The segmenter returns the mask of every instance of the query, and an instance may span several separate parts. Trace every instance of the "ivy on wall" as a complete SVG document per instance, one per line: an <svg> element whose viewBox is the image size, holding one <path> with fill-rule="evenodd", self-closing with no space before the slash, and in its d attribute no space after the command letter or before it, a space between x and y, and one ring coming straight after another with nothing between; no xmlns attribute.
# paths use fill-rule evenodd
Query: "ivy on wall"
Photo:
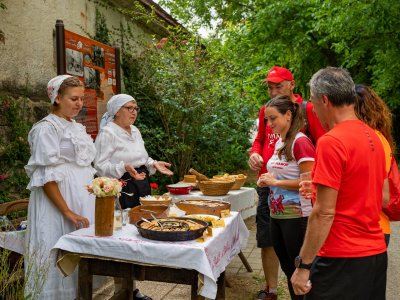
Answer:
<svg viewBox="0 0 400 300"><path fill-rule="evenodd" d="M0 28L0 42L4 44L5 42L5 37L4 33ZM0 10L6 10L7 8L5 4L4 5L3 0L0 0Z"/></svg>
<svg viewBox="0 0 400 300"><path fill-rule="evenodd" d="M30 192L26 189L29 179L24 169L24 168L30 156L30 152L29 145L27 141L27 137L32 124L27 119L26 97L23 101L15 101L14 99L4 96L0 97L0 108L2 112L3 121L8 128L7 133L7 142L2 145L0 149L0 160L2 163L0 167L0 203L6 202L14 199L28 197Z"/></svg>

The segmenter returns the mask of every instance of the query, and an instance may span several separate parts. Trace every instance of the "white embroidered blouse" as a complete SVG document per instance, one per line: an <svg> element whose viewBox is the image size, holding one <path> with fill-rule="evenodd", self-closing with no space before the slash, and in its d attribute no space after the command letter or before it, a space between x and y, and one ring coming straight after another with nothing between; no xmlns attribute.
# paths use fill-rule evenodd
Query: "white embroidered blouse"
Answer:
<svg viewBox="0 0 400 300"><path fill-rule="evenodd" d="M125 172L125 164L130 164L136 168L144 165L149 169L150 175L155 173L155 169L153 165L155 161L149 156L145 148L144 142L139 129L135 126L131 124L131 134L130 134L118 125L113 122L110 122L101 129L96 139L95 144L97 152L94 162L95 167L99 176L107 176L117 178L121 178Z"/></svg>

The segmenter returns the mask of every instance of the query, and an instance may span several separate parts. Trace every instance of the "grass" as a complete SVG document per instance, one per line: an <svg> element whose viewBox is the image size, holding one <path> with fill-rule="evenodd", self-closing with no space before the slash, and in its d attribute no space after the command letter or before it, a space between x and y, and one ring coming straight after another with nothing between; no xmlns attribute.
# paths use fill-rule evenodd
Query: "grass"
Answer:
<svg viewBox="0 0 400 300"><path fill-rule="evenodd" d="M0 247L0 299L27 300L33 300L38 299L44 284L47 272L48 264L43 262L34 269L36 253L31 253L28 259L25 263L26 268L24 273L24 257L19 254ZM28 283L30 285L29 294L25 294L25 290ZM28 282L24 278L29 278Z"/></svg>

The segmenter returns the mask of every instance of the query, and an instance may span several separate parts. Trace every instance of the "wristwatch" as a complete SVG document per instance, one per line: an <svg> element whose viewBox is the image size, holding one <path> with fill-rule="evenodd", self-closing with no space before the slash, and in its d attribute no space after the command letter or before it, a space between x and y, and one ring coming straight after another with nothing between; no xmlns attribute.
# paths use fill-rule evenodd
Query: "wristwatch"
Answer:
<svg viewBox="0 0 400 300"><path fill-rule="evenodd" d="M300 268L310 270L312 265L312 263L306 264L303 263L302 260L301 256L297 256L295 259L295 266L296 268Z"/></svg>

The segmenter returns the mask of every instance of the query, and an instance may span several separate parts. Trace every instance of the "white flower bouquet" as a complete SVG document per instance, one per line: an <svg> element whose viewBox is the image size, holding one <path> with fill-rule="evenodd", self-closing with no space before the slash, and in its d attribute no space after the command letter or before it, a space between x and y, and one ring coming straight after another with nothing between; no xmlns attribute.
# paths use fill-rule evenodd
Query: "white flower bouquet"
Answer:
<svg viewBox="0 0 400 300"><path fill-rule="evenodd" d="M123 183L117 179L113 178L103 177L98 177L94 179L93 178L92 184L86 186L87 190L91 193L96 195L96 197L120 196L123 185Z"/></svg>

